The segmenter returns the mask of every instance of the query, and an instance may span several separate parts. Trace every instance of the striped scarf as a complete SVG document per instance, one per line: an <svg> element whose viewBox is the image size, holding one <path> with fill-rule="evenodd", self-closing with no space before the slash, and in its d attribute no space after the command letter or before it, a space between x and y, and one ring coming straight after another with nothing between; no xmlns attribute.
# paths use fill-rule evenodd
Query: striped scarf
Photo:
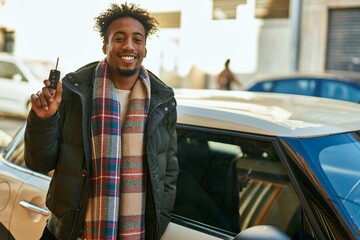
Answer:
<svg viewBox="0 0 360 240"><path fill-rule="evenodd" d="M92 103L91 124L92 168L90 172L89 197L82 239L101 239L124 240L145 239L145 221L146 165L144 161L143 137L150 101L150 86L148 72L142 67L138 78L129 96L129 103L125 121L122 126L120 115L121 106L117 99L116 92L106 60L102 60L98 65L95 71Z"/></svg>

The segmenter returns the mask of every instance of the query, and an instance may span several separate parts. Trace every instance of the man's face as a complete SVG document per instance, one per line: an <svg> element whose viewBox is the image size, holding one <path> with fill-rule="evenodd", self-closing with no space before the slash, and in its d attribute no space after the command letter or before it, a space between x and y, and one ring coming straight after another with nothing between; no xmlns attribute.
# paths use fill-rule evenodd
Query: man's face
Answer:
<svg viewBox="0 0 360 240"><path fill-rule="evenodd" d="M147 51L145 46L146 42L145 30L143 26L140 22L135 19L131 17L124 17L118 19L114 21L109 25L107 39L103 46L103 51L106 56L107 61L113 74L117 74L121 76L128 77L138 73L143 60L146 56Z"/></svg>

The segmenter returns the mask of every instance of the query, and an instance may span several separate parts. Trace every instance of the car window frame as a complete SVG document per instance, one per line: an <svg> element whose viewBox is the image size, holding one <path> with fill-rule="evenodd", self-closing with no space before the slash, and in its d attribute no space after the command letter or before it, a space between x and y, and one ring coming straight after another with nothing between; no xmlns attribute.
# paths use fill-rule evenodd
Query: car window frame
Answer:
<svg viewBox="0 0 360 240"><path fill-rule="evenodd" d="M51 176L38 172L32 170L26 167L13 163L8 160L9 157L24 138L25 132L25 123L18 131L14 136L14 137L7 147L1 152L0 159L3 163L19 171L25 172L25 173L39 177L45 179L49 181L51 180Z"/></svg>
<svg viewBox="0 0 360 240"><path fill-rule="evenodd" d="M314 212L314 206L310 206L314 203L308 199L305 193L300 186L301 181L294 173L289 177L293 178L292 182L295 190L301 202L303 211L305 215L305 219L304 220L309 222L311 229L314 233L317 239L327 239L326 234L323 228L322 224L319 223L317 213ZM304 154L305 155L309 154L302 147L296 150L292 149L287 141L290 139L293 141L299 142L299 139L290 137L279 137L278 147L283 149L282 153L285 157L288 156L289 160L286 164L289 171L293 172L291 164L296 166L296 162L301 162ZM301 144L298 146L302 146ZM296 159L295 161L292 159Z"/></svg>
<svg viewBox="0 0 360 240"><path fill-rule="evenodd" d="M281 162L289 179L289 181L292 185L295 191L297 197L299 201L301 210L302 218L301 223L303 227L306 221L308 221L307 216L305 216L303 203L307 201L306 200L301 192L301 189L292 170L288 161L288 157L285 153L281 145L279 138L275 136L266 136L255 134L245 133L213 128L183 124L178 123L176 129L194 131L200 131L211 134L221 134L229 137L242 138L252 140L269 142L273 145L275 150L278 155ZM233 238L236 236L231 232L201 223L195 221L172 213L172 222L204 233L219 237L229 238ZM315 232L312 228L311 230ZM300 198L299 193L301 196Z"/></svg>
<svg viewBox="0 0 360 240"><path fill-rule="evenodd" d="M312 225L320 239L324 239L327 238L325 232L328 232L324 226L324 225L329 226L329 221L323 220L324 224L320 227L318 218L325 219L326 217L330 219L330 224L335 221L330 218L333 216L343 212L346 214L341 214L341 220L337 232L346 234L351 230L355 236L357 231L355 226L351 224L352 222L352 220L345 209L345 206L336 204L331 208L328 209L328 211L324 211L314 210L314 202L325 201L320 198L313 200L306 195L303 190L299 192L307 199L311 199L306 201L307 207L304 209ZM304 144L301 139L292 138L286 137L282 137L281 141L286 153L290 155L289 157L295 160L291 162L296 166L296 162L301 162L303 158L310 159L312 158L308 151L309 147ZM323 171L321 164L320 167L315 167L312 174L316 176L315 179L320 182L319 185L326 189L326 194L328 197L323 199L332 199L334 195L338 195L337 194L327 175ZM332 138L338 136L342 136L354 134L358 134L359 130L354 132L346 133L342 133L324 136L319 136L319 138ZM299 175L298 177L299 181L304 178ZM343 220L346 220L349 224L343 224ZM316 159L315 164L320 164ZM303 140L307 140L306 138ZM291 146L293 147L286 147Z"/></svg>

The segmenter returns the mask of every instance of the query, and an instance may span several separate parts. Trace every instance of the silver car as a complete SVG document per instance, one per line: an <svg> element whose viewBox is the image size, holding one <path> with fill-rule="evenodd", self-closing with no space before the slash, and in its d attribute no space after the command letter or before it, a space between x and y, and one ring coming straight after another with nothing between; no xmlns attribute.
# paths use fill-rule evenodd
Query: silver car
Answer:
<svg viewBox="0 0 360 240"><path fill-rule="evenodd" d="M29 67L19 58L13 55L5 53L0 53L0 113L8 113L16 115L23 116L27 115L29 110L30 96L31 94L36 92L43 87L42 79L38 79L33 73Z"/></svg>
<svg viewBox="0 0 360 240"><path fill-rule="evenodd" d="M345 239L360 239L360 109L358 104L328 99L280 94L206 90L184 90L176 91L178 103L178 157L180 169L177 185L177 195L171 222L163 236L162 240L243 239L263 239L264 234L275 239ZM51 174L33 172L25 167L23 155L23 129L1 155L0 163L0 239L39 239L49 213L45 205L45 198Z"/></svg>

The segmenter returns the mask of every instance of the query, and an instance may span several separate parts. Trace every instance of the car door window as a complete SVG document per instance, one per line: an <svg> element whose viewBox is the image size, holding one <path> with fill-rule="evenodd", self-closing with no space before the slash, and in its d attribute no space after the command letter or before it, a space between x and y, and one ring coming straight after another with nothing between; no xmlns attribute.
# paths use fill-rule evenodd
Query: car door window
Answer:
<svg viewBox="0 0 360 240"><path fill-rule="evenodd" d="M274 86L274 81L263 81L265 82L260 82L256 84L248 90L252 91L267 92L271 92Z"/></svg>
<svg viewBox="0 0 360 240"><path fill-rule="evenodd" d="M25 144L23 135L24 131L24 128L19 131L19 132L14 139L7 148L4 153L4 158L9 162L22 167L28 169L25 162L24 153ZM53 171L51 171L47 173L41 173L51 177L53 175Z"/></svg>
<svg viewBox="0 0 360 240"><path fill-rule="evenodd" d="M330 81L324 80L322 83L321 92L320 90L321 97L337 99L342 100L355 102L359 103L360 101L360 89L350 84L348 84L338 81Z"/></svg>
<svg viewBox="0 0 360 240"><path fill-rule="evenodd" d="M293 238L299 231L301 223L300 204L288 177L271 143L267 142L206 132L182 129L178 129L178 157L180 169L177 186L177 195L174 210L175 215L198 223L222 229L224 231L236 234L245 229L255 225L266 224L276 226Z"/></svg>
<svg viewBox="0 0 360 240"><path fill-rule="evenodd" d="M8 62L0 61L0 78L6 79L9 80L13 80L13 79L17 74L21 79L22 81L26 81L25 77L24 76L20 70L15 64Z"/></svg>
<svg viewBox="0 0 360 240"><path fill-rule="evenodd" d="M7 160L8 161L19 166L27 168L25 163L24 156L24 142L23 138L21 139L19 139L18 142L14 143L13 142L12 148L11 148L6 152L5 157Z"/></svg>
<svg viewBox="0 0 360 240"><path fill-rule="evenodd" d="M314 95L315 89L315 85L316 83L314 79L289 79L287 80L275 81L275 85L273 88L273 92L282 93L295 94L302 95L306 95L310 96Z"/></svg>

